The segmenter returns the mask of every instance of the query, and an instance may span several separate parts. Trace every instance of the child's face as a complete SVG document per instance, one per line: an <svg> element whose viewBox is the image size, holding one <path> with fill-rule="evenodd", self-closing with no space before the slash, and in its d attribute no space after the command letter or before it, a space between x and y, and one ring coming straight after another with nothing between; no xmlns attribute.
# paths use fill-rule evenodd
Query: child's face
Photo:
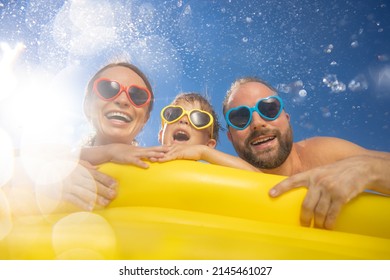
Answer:
<svg viewBox="0 0 390 280"><path fill-rule="evenodd" d="M182 144L201 145L207 145L213 147L216 145L216 141L210 138L211 134L211 126L204 129L195 129L189 121L186 113L184 116L174 123L166 124L164 126L160 131L159 136L159 140L162 145ZM194 105L183 101L181 101L174 105L182 106L187 112L194 109L200 109L200 105L197 101Z"/></svg>

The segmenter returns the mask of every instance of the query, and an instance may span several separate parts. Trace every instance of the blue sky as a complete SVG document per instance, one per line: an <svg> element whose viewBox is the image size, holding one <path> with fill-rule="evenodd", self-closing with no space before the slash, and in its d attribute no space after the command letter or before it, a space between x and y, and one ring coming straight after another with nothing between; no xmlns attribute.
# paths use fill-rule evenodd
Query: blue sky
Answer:
<svg viewBox="0 0 390 280"><path fill-rule="evenodd" d="M157 138L160 123L159 110L170 102L177 93L184 91L196 91L208 95L220 116L222 124L221 106L224 96L232 81L241 76L258 76L278 88L287 105L286 110L290 113L296 141L317 135L342 137L370 149L390 151L390 4L383 0L362 1L310 0L271 1L205 0L148 1L100 0L72 1L0 1L0 61L5 59L5 44L12 49L19 43L24 43L25 49L13 63L14 86L0 94L0 127L9 133L17 145L28 129L49 131L53 134L59 133L64 138L79 139L89 130L80 108L85 85L94 72L109 61L119 58L129 59L147 73L155 89L156 101L152 117L139 138L142 145L158 145ZM223 132L218 149L235 154ZM61 114L66 116L49 129L45 125ZM40 112L45 121L27 122ZM51 103L40 102L43 98ZM44 96L39 95L50 89Z"/></svg>

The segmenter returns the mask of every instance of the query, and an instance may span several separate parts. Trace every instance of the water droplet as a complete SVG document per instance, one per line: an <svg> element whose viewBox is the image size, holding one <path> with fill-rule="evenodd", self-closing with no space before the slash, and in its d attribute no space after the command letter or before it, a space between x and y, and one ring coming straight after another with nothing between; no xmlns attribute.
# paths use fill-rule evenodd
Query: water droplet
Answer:
<svg viewBox="0 0 390 280"><path fill-rule="evenodd" d="M384 62L385 61L389 61L389 55L385 54L381 54L377 56L378 60Z"/></svg>
<svg viewBox="0 0 390 280"><path fill-rule="evenodd" d="M323 78L323 82L326 86L330 88L333 93L338 93L342 92L346 90L346 85L342 82L338 80L336 75L332 74L328 74Z"/></svg>
<svg viewBox="0 0 390 280"><path fill-rule="evenodd" d="M359 45L358 40L357 42L356 40L352 42L351 45L352 48L357 48Z"/></svg>
<svg viewBox="0 0 390 280"><path fill-rule="evenodd" d="M245 20L247 23L251 23L253 21L251 17L246 17L246 20Z"/></svg>
<svg viewBox="0 0 390 280"><path fill-rule="evenodd" d="M307 96L307 91L305 89L301 89L298 94L299 94L299 96L303 97Z"/></svg>
<svg viewBox="0 0 390 280"><path fill-rule="evenodd" d="M348 87L348 89L354 92L366 90L368 89L368 83L366 77L363 75L359 75L357 76L349 82Z"/></svg>
<svg viewBox="0 0 390 280"><path fill-rule="evenodd" d="M332 52L334 48L333 44L329 44L324 50L325 53L331 53Z"/></svg>

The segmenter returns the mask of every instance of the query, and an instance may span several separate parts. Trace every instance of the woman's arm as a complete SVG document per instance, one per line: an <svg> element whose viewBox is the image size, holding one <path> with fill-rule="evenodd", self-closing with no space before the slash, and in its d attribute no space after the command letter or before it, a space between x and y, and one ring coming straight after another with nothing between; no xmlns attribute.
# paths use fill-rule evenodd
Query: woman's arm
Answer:
<svg viewBox="0 0 390 280"><path fill-rule="evenodd" d="M80 155L80 159L89 162L94 165L98 165L107 162L114 162L119 163L132 164L146 169L149 165L141 159L146 159L150 160L155 161L159 158L163 157L165 152L168 150L168 147L160 146L144 148L145 147L138 147L119 143L115 143L111 144L100 146L85 147L81 149Z"/></svg>

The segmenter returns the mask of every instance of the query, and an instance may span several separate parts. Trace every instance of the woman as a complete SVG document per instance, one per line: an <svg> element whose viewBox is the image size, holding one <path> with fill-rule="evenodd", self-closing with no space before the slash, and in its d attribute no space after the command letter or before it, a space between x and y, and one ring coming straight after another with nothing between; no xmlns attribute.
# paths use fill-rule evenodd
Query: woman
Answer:
<svg viewBox="0 0 390 280"><path fill-rule="evenodd" d="M116 184L111 184L105 175L96 171L97 167L91 166L111 161L115 162L132 164L146 169L149 165L141 159L147 159L153 161L163 156L168 147L159 146L146 148L137 146L136 138L148 120L153 107L154 97L152 88L147 78L140 69L129 63L122 62L109 64L98 71L88 83L84 104L84 113L94 128L95 134L81 150L80 157L83 163L89 170L95 178L97 197L95 191L90 191L90 187L80 185L71 192L70 199L73 203L91 210L97 206L107 206L116 195Z"/></svg>
<svg viewBox="0 0 390 280"><path fill-rule="evenodd" d="M84 104L84 112L94 128L95 134L81 151L80 156L80 164L59 184L48 188L48 194L42 192L43 196L52 197L56 203L55 207L51 207L50 211L74 211L73 206L87 210L91 210L106 206L117 196L117 184L115 180L100 172L95 165L108 161L125 162L145 168L149 166L141 159L155 159L161 157L166 147L157 147L143 148L136 145L135 137L139 134L149 118L153 106L154 98L151 86L145 75L136 67L128 63L114 63L101 68L88 83ZM13 213L20 213L24 212L18 204L28 205L29 212L40 212L42 207L36 204L34 182L20 180L26 176L17 175L10 183L6 192L10 201L16 201L12 205ZM22 199L17 195L8 194L13 186L18 190L20 186L28 195L29 199ZM63 204L62 202L70 202L72 207L67 203ZM23 168L19 171L23 173ZM55 197L51 194L55 192Z"/></svg>
<svg viewBox="0 0 390 280"><path fill-rule="evenodd" d="M125 63L114 63L106 66L99 70L89 82L88 85L84 103L84 112L88 119L92 124L95 130L95 134L82 150L80 158L89 162L94 165L110 161L117 162L124 162L136 165L140 167L147 168L148 164L141 159L155 159L161 157L166 148L158 146L146 148L138 147L135 138L140 132L149 118L153 107L154 97L151 86L147 78L138 68L131 64Z"/></svg>

